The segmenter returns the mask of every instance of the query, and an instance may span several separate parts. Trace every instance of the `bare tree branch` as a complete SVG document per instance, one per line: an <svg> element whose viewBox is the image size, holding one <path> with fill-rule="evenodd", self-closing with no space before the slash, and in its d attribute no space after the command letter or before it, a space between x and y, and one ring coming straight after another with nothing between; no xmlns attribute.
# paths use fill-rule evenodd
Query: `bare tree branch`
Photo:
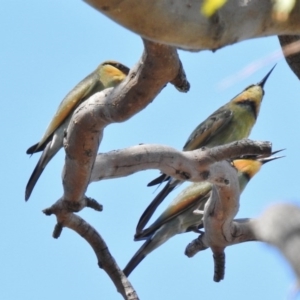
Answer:
<svg viewBox="0 0 300 300"><path fill-rule="evenodd" d="M139 171L150 169L158 169L162 172L180 180L199 181L206 180L219 181L211 178L210 167L213 163L221 161L225 159L231 159L245 155L269 155L271 150L271 144L268 142L261 142L245 139L209 149L205 148L186 152L179 151L167 146L158 145L142 144L124 149L111 151L112 152L98 154L90 178L90 182L113 178L124 177Z"/></svg>
<svg viewBox="0 0 300 300"><path fill-rule="evenodd" d="M285 257L295 272L297 279L296 289L299 290L300 282L300 257L299 253L300 245L300 207L292 204L283 203L274 205L269 208L257 219L238 219L233 221L229 227L224 226L220 229L214 228L219 233L223 233L227 227L232 231L230 235L222 239L221 235L215 240L219 247L216 255L213 249L216 269L214 269L219 271L215 275L214 279L222 279L223 270L220 266L222 265L222 248L239 243L250 241L261 241L277 247ZM217 232L210 232L211 227L206 228L207 224L204 224L205 232L187 246L185 253L188 257L194 256L197 252L205 250L212 245L211 240L213 239L211 235L215 236ZM220 210L214 208L214 214L211 215L206 207L204 214L216 222L216 220L220 214ZM230 217L226 212L225 220L230 223ZM226 205L227 209L233 205L228 202ZM219 254L221 260L217 259ZM217 199L218 202L223 200ZM224 207L222 212L225 212Z"/></svg>
<svg viewBox="0 0 300 300"><path fill-rule="evenodd" d="M299 252L300 246L300 207L296 205L285 203L277 204L270 207L261 215L253 225L253 228L258 240L263 241L278 248L287 260L295 272L297 279L297 290L299 290L300 282L300 256Z"/></svg>
<svg viewBox="0 0 300 300"><path fill-rule="evenodd" d="M51 207L44 210L44 213L47 215L55 214L57 218L57 224L53 233L54 238L58 238L60 234L63 227L67 227L75 231L87 241L90 245L94 251L97 257L99 267L104 269L110 277L112 281L115 285L119 293L127 300L138 300L138 297L134 289L131 284L110 253L108 248L105 242L99 233L89 224L84 220L74 213L69 213L70 209L65 201L61 199ZM89 201L91 199L85 199L85 201Z"/></svg>
<svg viewBox="0 0 300 300"><path fill-rule="evenodd" d="M293 35L300 34L300 0L296 0L296 3L288 19L284 22L276 21L272 16L272 1L268 0L259 0L245 1L233 0L229 1L216 13L210 19L200 13L200 8L203 2L200 0L154 0L150 1L146 0L128 0L124 1L118 0L83 0L116 22L138 34L148 39L189 50L216 49L247 39L272 35Z"/></svg>
<svg viewBox="0 0 300 300"><path fill-rule="evenodd" d="M205 232L202 236L202 239L206 247L210 247L213 253L215 265L214 281L218 282L224 278L225 268L225 256L224 249L232 240L232 221L239 209L239 197L240 193L236 170L224 161L223 164L216 171L219 176L223 176L231 184L225 185L215 185L213 186L211 195L204 208L203 221Z"/></svg>
<svg viewBox="0 0 300 300"><path fill-rule="evenodd" d="M109 89L94 95L76 110L70 123L65 141L66 158L63 178L64 196L46 212L55 213L58 221L57 232L61 232L62 227L69 227L79 233L84 231L84 238L90 243L97 237L96 241L101 239L100 235L88 224L82 220L78 221L71 212L78 211L88 205L84 196L88 184L95 176L90 177L94 164L97 151L103 132L104 127L111 123L124 121L145 107L157 95L167 82L172 81L182 89L182 86L187 86L184 74L176 52L173 48L155 44L151 42L145 42L145 52L140 62L130 73L127 79L121 85L114 89ZM219 185L231 186L231 182L227 180L225 174L219 177L218 166L215 162L226 158L239 156L243 154L271 154L270 143L254 143L250 141L240 141L224 147L183 153L176 150L174 156L170 148L157 150L164 151L165 158L170 164L175 161L175 169L164 162L161 154L154 153L154 161L152 165L148 164L148 168L159 168L163 171L167 170L171 175L178 175L181 179L208 180ZM116 151L101 156L106 165L96 169L105 172L113 170L127 170L127 174L133 173L129 166L135 162L135 172L146 167L142 165L143 156L139 153L129 156L125 160L123 151ZM136 295L128 280L124 285L123 275L118 266L111 268L104 268L112 279L122 295L126 300L128 286L130 295ZM96 253L98 260L102 266L106 264L106 258L102 251L97 251L95 245L91 244ZM150 149L145 149L145 145L137 146L144 151L144 157L151 157ZM115 164L116 154L124 158L118 161L119 166ZM206 170L201 173L201 167L200 163L206 165ZM102 178L108 176L99 172L95 175ZM102 245L99 249L107 248L99 240L97 243ZM117 279L109 273L118 274ZM114 167L107 167L111 161ZM113 156L113 160L108 160L109 156ZM82 225L86 229L76 228ZM195 160L200 160L196 165ZM125 161L127 168L123 166ZM113 177L121 175L113 175L109 175ZM195 170L195 166L200 168ZM112 266L112 262L107 265Z"/></svg>
<svg viewBox="0 0 300 300"><path fill-rule="evenodd" d="M79 107L73 115L67 133L64 145L66 151L65 166L63 176L64 196L52 206L44 211L46 215L55 214L57 218L57 223L53 235L57 238L61 233L63 227L71 228L88 241L96 253L99 265L107 272L124 299L138 299L135 291L110 254L105 243L95 229L79 217L72 213L88 206L100 211L102 206L84 196L88 183L99 145L103 135L103 129L110 123L125 121L146 107L156 96L169 81L182 91L187 91L189 87L184 71L174 48L150 42L144 41L145 50L140 61L132 70L122 84L115 89L108 89L91 97L84 105Z"/></svg>
<svg viewBox="0 0 300 300"><path fill-rule="evenodd" d="M186 170L191 173L191 178L196 181L203 180L208 180L216 184L216 189L219 194L215 196L228 199L234 197L238 200L239 191L236 186L236 170L226 161L220 161L226 158L235 157L245 154L255 154L268 155L271 151L271 145L267 142L254 142L250 140L243 140L211 149L202 149L189 152L181 152L174 150L174 157L178 156L178 158L171 159L170 165L173 159L180 169ZM90 225L72 212L79 211L85 207L91 207L97 210L102 210L102 208L95 200L85 197L78 201L69 201L68 199L62 198L49 208L44 210L44 213L48 215L55 214L57 218L57 223L53 235L57 239L61 233L63 227L67 227L72 229L82 236L92 247L98 259L98 265L102 267L108 274L116 286L118 291L123 295L124 299L138 299L135 291L116 263L99 233ZM108 177L123 176L132 173L129 163L133 162L136 172L140 163L140 169L146 169L142 162L145 159L141 153L147 158L151 157L151 150L154 149L154 157L158 158L157 167L164 166L165 162L160 158L161 154L161 148L166 152L162 153L168 157L173 155L171 148L163 146L140 145L123 150L110 152L106 154L98 155L99 161L96 162L95 167L98 171L97 176L104 177ZM218 259L224 257L223 252L217 247L213 248L217 268L215 278L219 278L219 273L223 272ZM72 189L72 183L65 180L63 185L68 189ZM168 166L160 168L164 171L171 170L173 175L174 170ZM113 176L109 176L111 170L122 170L121 174L112 172ZM235 215L239 205L235 205L233 209L233 214ZM142 151L133 151L134 148L142 148ZM230 196L228 190L232 191L236 194ZM67 164L65 173L70 172ZM86 140L81 141L83 147ZM228 218L228 212L223 216ZM116 163L120 162L120 168ZM126 157L129 151L131 154ZM155 154L155 150L160 150ZM180 172L176 172L177 177ZM213 205L217 207L215 203Z"/></svg>
<svg viewBox="0 0 300 300"><path fill-rule="evenodd" d="M254 232L253 227L253 223L255 223L255 219L235 219L232 223L232 235L231 239L227 244L227 246L229 246L245 242L253 241L257 241L257 237ZM185 253L188 257L192 257L198 253L199 252L207 249L208 247L205 243L205 239L202 239L202 234L201 234L189 244L186 248Z"/></svg>
<svg viewBox="0 0 300 300"><path fill-rule="evenodd" d="M240 192L236 170L226 161L223 161L218 164L213 165L214 169L211 168L211 171L226 179L228 183L227 185L214 184L212 187L212 191L209 199L205 205L203 215L203 224L205 232L187 246L185 253L188 257L191 257L200 251L210 248L212 249L215 267L214 274L214 281L218 282L224 278L225 270L225 248L235 242L233 219L237 213L239 208L239 200Z"/></svg>
<svg viewBox="0 0 300 300"><path fill-rule="evenodd" d="M257 240L258 233L253 228L253 220L233 220L239 208L239 190L236 171L225 159L238 157L243 154L270 154L270 144L241 141L211 149L202 149L189 152L177 151L169 147L156 145L142 145L98 155L96 160L97 151L103 135L104 128L112 123L125 121L146 107L169 81L182 91L186 91L190 88L175 48L144 40L145 50L140 61L131 71L128 77L120 86L96 94L77 109L72 118L65 141L66 158L63 176L64 196L50 208L45 210L46 214L56 214L57 224L54 233L55 238L59 236L63 227L71 228L88 241L94 250L98 259L98 263L108 274L125 299L138 299L135 291L116 263L98 232L91 226L72 212L78 211L87 206L102 210L98 202L87 200L85 193L89 182L128 175L141 170L156 168L175 178L194 181L208 180L214 184L211 196L205 208L203 217L205 232L193 243L187 247L186 254L192 256L198 251L211 248L215 263L214 281L219 281L224 278L225 262L225 248L229 245L250 240ZM180 0L141 1L132 6L132 0L121 1L87 0L107 15L128 27L135 26L133 30L147 37L187 49L215 49L247 38L277 33L300 32L300 21L296 18L299 14L298 5L284 26L271 20L271 3L264 1L252 1L238 12L232 8L238 3L230 0L219 12L209 19L201 15L198 9L199 1L191 0L188 4ZM257 13L257 22L246 18L253 8ZM143 21L139 21L136 15L143 16ZM240 26L232 26L241 19ZM151 26L146 25L151 19ZM175 9L164 9L164 6ZM145 8L148 13L142 13ZM156 22L157 17L161 22Z"/></svg>
<svg viewBox="0 0 300 300"><path fill-rule="evenodd" d="M300 78L300 35L294 35L288 36L290 35L286 35L282 36L278 36L286 60L288 64L299 80ZM291 48L296 48L293 52ZM289 54L292 53L294 54Z"/></svg>
<svg viewBox="0 0 300 300"><path fill-rule="evenodd" d="M176 50L171 47L144 41L145 49L142 57L140 61L131 71L127 78L116 89L108 89L96 94L87 101L75 111L69 126L65 145L66 155L66 159L65 163L68 167L68 171L63 173L64 199L71 201L80 201L83 197L89 181L91 171L103 133L103 130L109 123L122 122L128 119L146 107L152 101L168 82L177 78L176 84L179 84L178 77L183 78L180 86L185 86L186 80L184 76L177 76L182 70Z"/></svg>
<svg viewBox="0 0 300 300"><path fill-rule="evenodd" d="M276 217L264 216L257 220L233 220L238 211L240 194L236 171L226 159L248 154L271 154L271 143L264 142L240 141L210 149L201 149L189 152L181 152L166 146L152 145L141 145L96 156L102 138L104 128L111 123L124 122L145 108L169 82L181 91L185 92L190 88L175 47L191 50L210 49L214 50L245 39L276 34L300 34L300 0L295 7L286 22L277 22L272 19L272 2L267 0L239 1L229 1L211 18L204 17L200 12L202 1L196 0L126 0L84 0L112 19L148 39L173 46L168 46L144 40L145 49L142 57L121 85L113 89L108 89L94 95L76 110L70 123L64 143L66 155L63 177L64 195L53 205L43 211L48 215L55 214L58 220L53 233L54 238L59 238L64 226L72 229L84 238L92 247L97 257L99 266L105 270L124 299L138 300L136 292L115 261L101 236L91 225L74 213L88 206L101 212L102 206L94 200L87 198L85 194L88 184L93 181L124 176L146 169L158 169L175 178L194 181L208 180L214 184L210 198L204 210L204 223L205 233L187 247L186 254L191 257L198 251L211 248L215 263L214 281L219 281L224 278L225 262L225 248L236 243L252 240L266 241L279 247L289 260L298 264L295 270L299 277L300 271L299 262L294 260L295 251L282 244L268 232L262 230L262 224L267 221L279 223ZM293 231L287 234L293 238L299 227L299 221ZM296 244L298 250L300 245L297 237ZM280 38L282 45L286 41Z"/></svg>

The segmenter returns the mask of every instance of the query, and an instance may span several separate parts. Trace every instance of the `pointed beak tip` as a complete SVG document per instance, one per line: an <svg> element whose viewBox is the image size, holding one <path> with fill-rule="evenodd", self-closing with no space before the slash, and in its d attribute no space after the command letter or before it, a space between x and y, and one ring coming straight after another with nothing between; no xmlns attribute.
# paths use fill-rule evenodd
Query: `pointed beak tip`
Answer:
<svg viewBox="0 0 300 300"><path fill-rule="evenodd" d="M266 75L257 85L262 86L260 87L264 88L264 84L265 84L268 78L276 66L278 64L275 64L272 68Z"/></svg>
<svg viewBox="0 0 300 300"><path fill-rule="evenodd" d="M270 154L273 155L283 151L287 149L285 148L275 151L274 151Z"/></svg>
<svg viewBox="0 0 300 300"><path fill-rule="evenodd" d="M270 156L272 157L265 158L261 160L261 163L264 164L271 161L282 158L286 157L284 156Z"/></svg>

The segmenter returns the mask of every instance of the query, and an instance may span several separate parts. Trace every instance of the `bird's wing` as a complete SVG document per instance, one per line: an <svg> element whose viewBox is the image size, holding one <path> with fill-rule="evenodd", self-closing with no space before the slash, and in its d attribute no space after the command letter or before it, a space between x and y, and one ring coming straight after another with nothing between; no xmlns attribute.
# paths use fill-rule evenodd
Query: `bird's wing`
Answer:
<svg viewBox="0 0 300 300"><path fill-rule="evenodd" d="M195 183L189 186L180 193L154 223L148 228L136 233L134 238L136 241L145 239L153 235L160 227L174 218L182 214L186 211L193 206L198 207L200 202L205 201L209 198L210 193L211 189L211 184L207 182L198 182L200 183Z"/></svg>
<svg viewBox="0 0 300 300"><path fill-rule="evenodd" d="M83 100L95 87L97 84L97 80L94 79L94 73L92 73L75 86L66 96L62 101L59 106L53 118L47 128L42 138L38 144L35 150L30 153L30 149L33 150L31 146L27 151L28 154L32 154L32 153L40 151L44 147L44 143L46 143L53 133L62 123L66 118Z"/></svg>
<svg viewBox="0 0 300 300"><path fill-rule="evenodd" d="M233 115L231 110L227 109L223 106L216 111L211 115L203 122L197 126L188 139L183 148L184 151L189 151L197 149L202 147L209 143L209 142L214 135L220 131L223 127L227 125L230 120L231 120Z"/></svg>

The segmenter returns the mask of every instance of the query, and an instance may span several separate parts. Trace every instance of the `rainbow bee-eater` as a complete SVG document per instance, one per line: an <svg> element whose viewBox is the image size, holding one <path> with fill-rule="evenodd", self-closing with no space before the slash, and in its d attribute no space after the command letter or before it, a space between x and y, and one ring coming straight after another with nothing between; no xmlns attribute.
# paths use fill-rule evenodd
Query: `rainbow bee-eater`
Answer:
<svg viewBox="0 0 300 300"><path fill-rule="evenodd" d="M199 230L203 227L203 213L205 205L210 197L213 185L206 181L193 183L179 193L179 194L170 204L166 209L150 227L135 235L135 240L146 240L145 242L128 263L124 270L124 273L127 277L141 261L151 252L175 235L191 231L200 232ZM232 164L236 169L241 193L253 176L258 173L262 165L267 162L268 162L281 157L273 156L266 157L256 156L250 156L243 158L234 160ZM282 150L280 150L273 153L274 154Z"/></svg>
<svg viewBox="0 0 300 300"><path fill-rule="evenodd" d="M183 148L183 151L189 151L201 148L202 147L212 147L225 144L248 137L257 119L264 94L264 85L274 68L275 65L259 83L249 86L243 91L226 104L221 107L212 114L204 121L198 125L189 137ZM140 219L137 226L136 231L138 234L144 228L156 209L163 200L178 184L182 183L182 181L174 179L162 174L162 175L150 182L147 186L151 186L162 183L164 181L168 180L167 184L164 187L145 210Z"/></svg>
<svg viewBox="0 0 300 300"><path fill-rule="evenodd" d="M25 200L28 200L37 181L48 163L63 146L63 141L64 135L75 109L83 102L96 93L110 87L114 87L121 83L128 74L129 72L129 68L118 62L114 61L105 61L97 67L97 69L87 76L72 89L65 97L60 104L53 118L47 128L42 138L39 142L28 149L26 153L31 154L41 151L43 152L27 184L25 194Z"/></svg>

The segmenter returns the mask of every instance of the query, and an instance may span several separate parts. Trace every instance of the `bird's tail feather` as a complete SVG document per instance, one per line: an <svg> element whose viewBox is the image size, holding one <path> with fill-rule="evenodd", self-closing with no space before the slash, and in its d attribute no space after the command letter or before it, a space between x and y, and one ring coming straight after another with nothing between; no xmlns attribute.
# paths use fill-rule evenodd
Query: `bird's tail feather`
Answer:
<svg viewBox="0 0 300 300"><path fill-rule="evenodd" d="M38 143L36 143L36 144L32 146L27 149L26 154L31 154L31 155L35 153L38 145ZM42 149L39 150L42 151Z"/></svg>
<svg viewBox="0 0 300 300"><path fill-rule="evenodd" d="M145 254L145 250L150 243L151 242L151 238L149 238L140 248L131 259L126 266L123 271L126 277L128 277L131 273L144 258L146 257L147 253L147 251Z"/></svg>
<svg viewBox="0 0 300 300"><path fill-rule="evenodd" d="M25 200L26 202L29 198L32 192L35 185L45 168L47 164L51 159L54 155L55 153L51 156L49 156L49 149L51 145L51 142L49 142L45 148L35 168L30 177L26 186L25 195Z"/></svg>
<svg viewBox="0 0 300 300"><path fill-rule="evenodd" d="M136 228L136 234L138 235L144 228L150 219L157 208L169 193L175 188L176 184L171 183L171 179L165 186L159 193L145 210L140 218Z"/></svg>
<svg viewBox="0 0 300 300"><path fill-rule="evenodd" d="M169 176L165 174L161 174L161 175L153 180L147 184L148 187L160 184L169 179L170 178Z"/></svg>

